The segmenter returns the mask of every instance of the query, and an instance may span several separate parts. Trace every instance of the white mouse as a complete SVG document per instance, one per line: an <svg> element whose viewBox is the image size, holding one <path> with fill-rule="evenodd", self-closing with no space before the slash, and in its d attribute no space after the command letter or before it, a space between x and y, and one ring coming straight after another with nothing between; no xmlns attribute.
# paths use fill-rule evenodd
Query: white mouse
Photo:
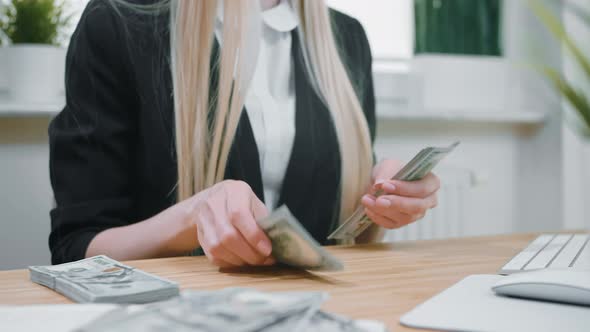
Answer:
<svg viewBox="0 0 590 332"><path fill-rule="evenodd" d="M548 269L519 273L504 277L491 288L496 294L508 296L548 301L590 306L590 270L556 269Z"/></svg>

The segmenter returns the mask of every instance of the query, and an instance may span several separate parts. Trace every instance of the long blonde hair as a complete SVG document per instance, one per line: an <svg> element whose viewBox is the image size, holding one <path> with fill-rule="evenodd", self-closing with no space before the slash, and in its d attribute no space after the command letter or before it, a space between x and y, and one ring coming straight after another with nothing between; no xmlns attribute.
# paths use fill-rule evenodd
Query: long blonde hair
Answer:
<svg viewBox="0 0 590 332"><path fill-rule="evenodd" d="M218 0L170 0L171 28L171 51L176 127L176 144L178 168L178 199L183 200L223 180L229 153L243 107L246 87L240 70L245 64L248 16L259 10L258 0L223 0L223 44L218 65L219 69L218 91L213 91L214 101L210 101L210 65ZM291 4L298 14L301 22L298 30L309 79L319 95L330 111L339 144L341 164L341 184L340 221L349 216L355 208L369 181L373 161L369 129L359 101L338 51L327 6L323 0L291 0ZM212 122L208 122L208 116L212 111L214 115ZM216 110L210 109L216 104Z"/></svg>

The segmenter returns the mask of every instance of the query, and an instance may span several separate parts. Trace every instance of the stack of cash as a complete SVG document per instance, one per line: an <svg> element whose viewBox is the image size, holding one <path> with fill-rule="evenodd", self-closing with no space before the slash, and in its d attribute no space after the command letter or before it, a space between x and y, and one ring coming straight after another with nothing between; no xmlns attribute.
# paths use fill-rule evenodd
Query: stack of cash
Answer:
<svg viewBox="0 0 590 332"><path fill-rule="evenodd" d="M146 303L168 299L179 294L179 286L175 283L158 277L122 264L105 256L100 255L74 262L52 266L33 266L29 267L31 281L52 289L79 303Z"/></svg>
<svg viewBox="0 0 590 332"><path fill-rule="evenodd" d="M458 146L461 142L456 142L448 147L428 147L423 149L408 163L392 177L392 180L411 181L416 181L421 179L427 175L438 163ZM328 239L346 240L350 240L355 238L361 234L371 225L371 221L364 211L364 206L361 206L339 227L329 235ZM380 190L373 195L377 197L382 195L384 191Z"/></svg>
<svg viewBox="0 0 590 332"><path fill-rule="evenodd" d="M181 296L168 301L142 306L122 307L106 314L80 329L87 332L106 331L120 332L135 331L229 331L236 332L259 331L341 331L360 332L387 331L383 323L372 321L358 321L320 311L321 304L327 299L326 293L306 292L265 293L250 289L238 288L230 288L218 291L196 291L184 292Z"/></svg>
<svg viewBox="0 0 590 332"><path fill-rule="evenodd" d="M279 262L294 267L312 270L340 270L344 267L340 260L330 254L321 247L297 220L291 213L287 206L283 205L266 218L258 221L259 226L265 231L272 243L272 256Z"/></svg>

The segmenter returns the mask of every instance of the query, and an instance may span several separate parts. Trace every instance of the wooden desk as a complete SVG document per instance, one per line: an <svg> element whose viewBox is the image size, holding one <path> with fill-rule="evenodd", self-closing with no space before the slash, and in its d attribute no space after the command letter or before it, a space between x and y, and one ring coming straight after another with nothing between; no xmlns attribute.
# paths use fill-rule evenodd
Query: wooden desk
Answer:
<svg viewBox="0 0 590 332"><path fill-rule="evenodd" d="M238 271L220 271L208 263L205 257L185 257L125 262L130 265L180 283L182 289L219 289L227 287L251 287L267 291L298 290L329 292L331 299L326 302L324 309L356 318L374 319L386 322L392 331L410 331L399 325L399 318L417 305L470 274L495 274L498 269L537 235L529 234L448 240L408 242L375 245L331 247L327 249L344 261L345 270L333 273L313 273L282 268L249 268ZM28 272L24 270L0 272L0 304L31 304L70 303L68 299L46 288L30 282Z"/></svg>

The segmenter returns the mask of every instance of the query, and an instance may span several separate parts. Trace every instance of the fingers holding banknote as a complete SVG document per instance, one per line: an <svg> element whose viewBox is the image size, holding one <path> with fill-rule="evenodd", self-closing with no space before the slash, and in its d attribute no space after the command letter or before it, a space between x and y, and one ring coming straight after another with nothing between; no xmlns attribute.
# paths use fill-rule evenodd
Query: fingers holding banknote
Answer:
<svg viewBox="0 0 590 332"><path fill-rule="evenodd" d="M394 194L402 196L420 198L426 198L436 194L440 187L440 180L434 173L430 172L421 179L422 180L412 181L389 180L380 184L381 189L387 194Z"/></svg>
<svg viewBox="0 0 590 332"><path fill-rule="evenodd" d="M199 242L204 252L212 263L221 267L228 267L248 265L268 265L274 263L271 256L272 246L270 241L255 220L265 216L268 212L265 206L256 196L245 182L239 181L222 181L199 195L195 207L195 220L197 228Z"/></svg>
<svg viewBox="0 0 590 332"><path fill-rule="evenodd" d="M437 192L440 187L440 181L433 173L429 173L420 180L416 181L384 180L378 180L385 177L380 174L375 174L376 182L373 188L373 193L380 191L379 197L370 194L363 196L362 203L365 207L365 211L368 217L374 222L386 228L392 229L401 227L423 218L427 211L437 205ZM381 169L386 169L376 166L376 173ZM388 165L390 169L392 165Z"/></svg>

